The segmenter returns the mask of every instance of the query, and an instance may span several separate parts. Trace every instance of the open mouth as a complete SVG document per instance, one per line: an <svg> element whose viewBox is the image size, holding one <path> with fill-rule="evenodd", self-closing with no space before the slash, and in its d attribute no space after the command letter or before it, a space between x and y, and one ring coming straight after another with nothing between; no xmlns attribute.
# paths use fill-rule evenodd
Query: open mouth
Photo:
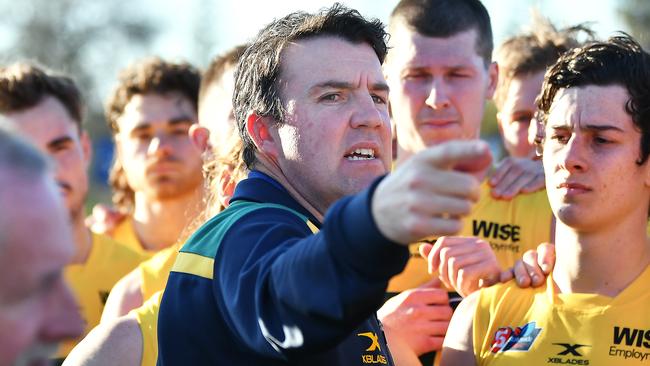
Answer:
<svg viewBox="0 0 650 366"><path fill-rule="evenodd" d="M370 148L358 148L347 154L344 157L348 160L354 161L361 160L371 160L375 159L376 154L374 150Z"/></svg>

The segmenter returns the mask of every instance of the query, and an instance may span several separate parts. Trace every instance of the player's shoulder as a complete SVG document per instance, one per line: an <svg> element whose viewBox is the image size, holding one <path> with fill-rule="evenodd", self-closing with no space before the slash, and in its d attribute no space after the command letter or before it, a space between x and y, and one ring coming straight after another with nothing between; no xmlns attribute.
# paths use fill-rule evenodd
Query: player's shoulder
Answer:
<svg viewBox="0 0 650 366"><path fill-rule="evenodd" d="M226 236L240 242L247 234L256 233L261 233L265 227L271 227L279 229L291 228L309 233L314 232L313 225L305 215L285 206L277 204L246 201L236 201L227 208L208 221L195 232L182 247L180 251L186 253L195 253L207 257L214 258L219 247Z"/></svg>
<svg viewBox="0 0 650 366"><path fill-rule="evenodd" d="M478 307L493 310L498 308L522 306L524 304L531 304L534 300L535 296L546 291L547 284L537 288L523 288L519 287L514 279L504 283L500 283L480 290L477 294L476 303Z"/></svg>

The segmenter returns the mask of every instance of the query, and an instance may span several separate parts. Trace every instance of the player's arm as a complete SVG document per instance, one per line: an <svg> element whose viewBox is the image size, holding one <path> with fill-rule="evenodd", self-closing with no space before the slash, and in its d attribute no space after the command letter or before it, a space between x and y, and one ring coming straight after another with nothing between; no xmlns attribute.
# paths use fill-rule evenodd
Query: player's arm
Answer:
<svg viewBox="0 0 650 366"><path fill-rule="evenodd" d="M473 337L473 321L478 301L479 292L476 292L465 298L459 305L452 318L443 346L440 365L445 366L473 366L477 365L474 352Z"/></svg>
<svg viewBox="0 0 650 366"><path fill-rule="evenodd" d="M433 244L423 244L419 247L421 256L427 260L429 273L432 274L437 272L440 279L448 288L453 288L461 295L465 297L483 287L490 286L499 282L506 282L514 278L521 288L542 286L554 265L555 258L554 245L547 243L541 243L536 250L527 250L521 259L517 261L513 267L503 271L499 266L494 253L486 241L473 237L441 237Z"/></svg>
<svg viewBox="0 0 650 366"><path fill-rule="evenodd" d="M108 297L102 313L101 322L109 321L125 315L130 311L143 305L143 299L141 287L142 283L140 268L136 268L129 273L117 282L112 289Z"/></svg>
<svg viewBox="0 0 650 366"><path fill-rule="evenodd" d="M418 360L418 356L441 349L444 337L453 311L449 304L447 291L441 288L439 279L435 278L430 281L416 288L404 291L388 300L377 312L378 317L383 324L388 343L395 362L400 365L411 365L413 360Z"/></svg>
<svg viewBox="0 0 650 366"><path fill-rule="evenodd" d="M129 366L139 366L141 362L143 343L141 331L137 321L134 316L129 315L98 325L78 344L75 347L67 357L63 364L65 366L110 366L114 365Z"/></svg>

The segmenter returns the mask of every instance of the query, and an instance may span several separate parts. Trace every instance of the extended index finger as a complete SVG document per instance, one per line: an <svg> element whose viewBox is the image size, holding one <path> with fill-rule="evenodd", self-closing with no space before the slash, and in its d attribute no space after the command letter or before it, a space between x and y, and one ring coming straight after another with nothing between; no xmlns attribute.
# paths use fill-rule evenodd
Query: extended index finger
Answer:
<svg viewBox="0 0 650 366"><path fill-rule="evenodd" d="M432 147L426 149L420 153L421 157L429 163L437 168L447 170L451 169L470 173L479 172L487 168L492 160L488 144L479 140L472 140L470 141L451 141Z"/></svg>

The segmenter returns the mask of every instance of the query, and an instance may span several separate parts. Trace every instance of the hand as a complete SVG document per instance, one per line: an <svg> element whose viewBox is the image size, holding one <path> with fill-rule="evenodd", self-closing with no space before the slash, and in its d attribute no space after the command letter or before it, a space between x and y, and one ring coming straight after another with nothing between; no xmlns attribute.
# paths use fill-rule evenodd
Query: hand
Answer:
<svg viewBox="0 0 650 366"><path fill-rule="evenodd" d="M440 279L445 286L453 289L464 297L483 287L487 287L499 282L502 273L495 255L487 241L474 237L439 237L435 244L422 244L419 248L421 256L427 260L429 274L437 272Z"/></svg>
<svg viewBox="0 0 650 366"><path fill-rule="evenodd" d="M93 207L91 215L86 218L85 221L86 226L90 228L93 232L101 234L111 235L112 233L118 225L126 216L118 211L108 206L102 204L98 204Z"/></svg>
<svg viewBox="0 0 650 366"><path fill-rule="evenodd" d="M555 263L555 249L553 244L549 243L543 243L538 246L536 250L529 250L525 252L523 258L517 261L511 270L508 271L509 275L501 277L502 282L506 282L514 277L519 287L524 288L531 286L538 287L544 284L546 278L551 272Z"/></svg>
<svg viewBox="0 0 650 366"><path fill-rule="evenodd" d="M399 345L403 347L407 347L418 355L440 350L453 312L449 305L447 292L440 288L440 281L436 277L429 282L414 289L407 290L388 300L377 312L379 318L383 325L386 336L393 352L392 345Z"/></svg>
<svg viewBox="0 0 650 366"><path fill-rule="evenodd" d="M480 192L480 181L470 173L478 173L486 170L492 160L487 144L481 141L451 141L424 150L409 159L379 184L372 199L372 214L381 233L393 241L406 245L428 236L453 235L462 229L461 217L470 213L472 203L478 200Z"/></svg>
<svg viewBox="0 0 650 366"><path fill-rule="evenodd" d="M534 192L545 188L545 179L544 172L541 160L534 160L527 158L519 158L507 157L501 161L498 167L491 175L488 183L492 186L491 193L493 197L508 200L514 198L517 194Z"/></svg>

